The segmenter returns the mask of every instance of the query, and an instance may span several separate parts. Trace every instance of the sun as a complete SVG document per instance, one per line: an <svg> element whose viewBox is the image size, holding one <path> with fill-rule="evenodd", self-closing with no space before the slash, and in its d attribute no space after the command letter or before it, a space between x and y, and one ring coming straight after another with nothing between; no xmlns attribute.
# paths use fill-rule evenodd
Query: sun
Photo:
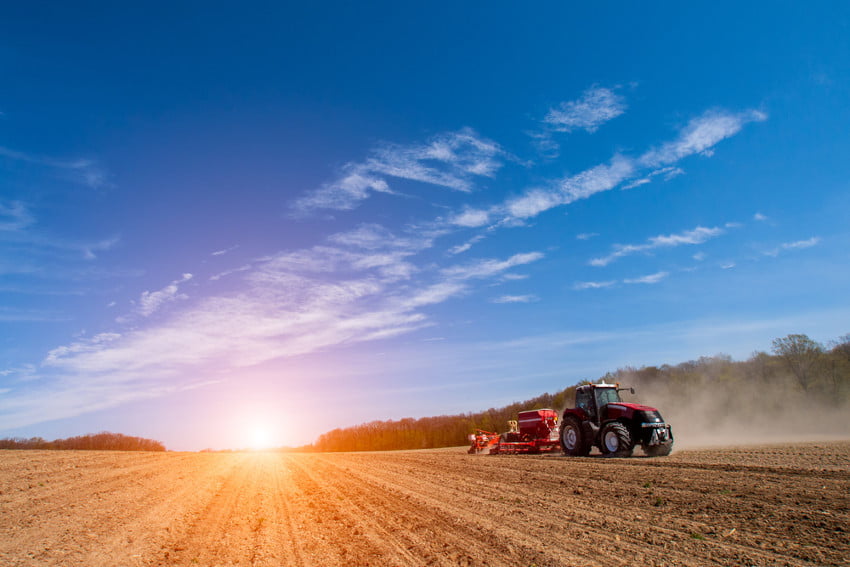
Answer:
<svg viewBox="0 0 850 567"><path fill-rule="evenodd" d="M247 439L250 449L258 451L272 448L273 444L273 436L271 430L268 426L261 424L254 424L250 429L247 435Z"/></svg>
<svg viewBox="0 0 850 567"><path fill-rule="evenodd" d="M253 451L265 451L279 448L285 445L286 437L288 430L286 421L276 408L268 408L260 406L242 407L238 413L234 413L229 421L230 426L228 430L230 447Z"/></svg>

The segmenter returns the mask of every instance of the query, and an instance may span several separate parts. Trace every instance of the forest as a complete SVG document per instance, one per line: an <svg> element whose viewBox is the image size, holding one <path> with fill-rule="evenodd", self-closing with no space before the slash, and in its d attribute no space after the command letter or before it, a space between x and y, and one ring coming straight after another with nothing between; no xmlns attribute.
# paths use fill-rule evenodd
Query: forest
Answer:
<svg viewBox="0 0 850 567"><path fill-rule="evenodd" d="M732 442L776 441L816 437L836 437L850 434L847 413L850 408L850 333L824 345L802 334L792 334L772 341L771 353L756 351L745 361L735 361L726 354L708 356L674 365L620 368L596 379L635 388L635 395L624 392L624 401L633 401L657 407L672 425L678 439L698 443L726 444ZM321 435L313 445L302 449L327 452L340 451L369 451L449 447L467 444L468 435L478 429L494 432L505 432L508 420L515 419L519 410L549 408L561 411L573 402L575 385L554 393L548 393L503 407L463 414L369 422L352 427L336 429Z"/></svg>
<svg viewBox="0 0 850 567"><path fill-rule="evenodd" d="M95 434L90 434L51 441L47 441L39 437L28 438L6 438L0 439L0 449L58 450L105 450L128 451L166 451L165 447L161 442L144 438L129 436L118 433L102 432Z"/></svg>

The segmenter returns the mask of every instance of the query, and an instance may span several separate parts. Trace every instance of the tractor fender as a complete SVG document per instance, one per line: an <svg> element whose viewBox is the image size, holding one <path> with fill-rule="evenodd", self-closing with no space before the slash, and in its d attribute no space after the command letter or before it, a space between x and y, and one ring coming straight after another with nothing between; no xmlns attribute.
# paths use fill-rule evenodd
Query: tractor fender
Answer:
<svg viewBox="0 0 850 567"><path fill-rule="evenodd" d="M565 422L568 417L574 417L577 421L582 422L587 421L589 418L585 411L580 408L569 408L563 411L561 419L561 425Z"/></svg>
<svg viewBox="0 0 850 567"><path fill-rule="evenodd" d="M610 419L603 420L601 424L600 423L600 428L604 427L604 426L614 422L618 422L627 427L631 429L632 425L632 420L628 419L620 418Z"/></svg>
<svg viewBox="0 0 850 567"><path fill-rule="evenodd" d="M635 424L634 420L622 417L612 419L608 419L603 421L597 431L599 431L607 425L614 422L619 423L628 429L628 430L633 436L636 431Z"/></svg>

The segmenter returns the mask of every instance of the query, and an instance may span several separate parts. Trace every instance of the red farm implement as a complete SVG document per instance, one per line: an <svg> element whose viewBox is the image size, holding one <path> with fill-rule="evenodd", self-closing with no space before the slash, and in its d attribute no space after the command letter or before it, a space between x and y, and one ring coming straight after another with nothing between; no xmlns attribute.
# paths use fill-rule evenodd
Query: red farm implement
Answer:
<svg viewBox="0 0 850 567"><path fill-rule="evenodd" d="M510 431L499 435L477 429L476 435L471 435L472 445L469 450L469 454L482 453L499 454L538 453L554 451L560 447L557 411L549 409L541 409L519 412L518 419L509 421Z"/></svg>
<svg viewBox="0 0 850 567"><path fill-rule="evenodd" d="M471 443L471 445L468 451L468 454L489 453L494 445L498 444L500 438L499 434L478 429L476 429L476 433L469 436Z"/></svg>

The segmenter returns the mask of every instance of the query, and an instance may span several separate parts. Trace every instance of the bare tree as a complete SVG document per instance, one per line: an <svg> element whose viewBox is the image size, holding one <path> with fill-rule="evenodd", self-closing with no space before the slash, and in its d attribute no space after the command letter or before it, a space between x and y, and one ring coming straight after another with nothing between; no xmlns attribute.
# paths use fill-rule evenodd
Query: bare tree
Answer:
<svg viewBox="0 0 850 567"><path fill-rule="evenodd" d="M766 352L760 351L754 351L748 361L749 364L752 369L752 374L756 377L763 383L767 383L770 374L771 358Z"/></svg>
<svg viewBox="0 0 850 567"><path fill-rule="evenodd" d="M846 372L850 364L850 334L846 334L829 343L830 349L829 356L830 368L830 376L832 383L836 403L841 403L842 393L850 382L850 373Z"/></svg>
<svg viewBox="0 0 850 567"><path fill-rule="evenodd" d="M850 362L850 333L837 338L839 339L830 343L832 353L838 357L841 358L847 362Z"/></svg>
<svg viewBox="0 0 850 567"><path fill-rule="evenodd" d="M806 334L790 334L783 338L774 339L772 343L774 353L781 358L793 373L804 391L808 392L813 376L812 370L822 357L824 350L821 344L811 339Z"/></svg>

